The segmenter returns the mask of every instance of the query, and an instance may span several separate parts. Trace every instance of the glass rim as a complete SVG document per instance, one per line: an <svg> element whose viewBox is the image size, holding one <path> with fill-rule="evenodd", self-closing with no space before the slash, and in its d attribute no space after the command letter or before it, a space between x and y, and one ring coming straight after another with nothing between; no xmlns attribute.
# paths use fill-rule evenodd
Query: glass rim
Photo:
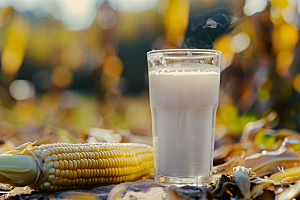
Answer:
<svg viewBox="0 0 300 200"><path fill-rule="evenodd" d="M216 55L221 56L222 54L222 52L217 50L207 49L162 49L160 50L152 50L147 52L147 55L151 55L157 53L185 53L189 52L194 53L202 53L210 55Z"/></svg>

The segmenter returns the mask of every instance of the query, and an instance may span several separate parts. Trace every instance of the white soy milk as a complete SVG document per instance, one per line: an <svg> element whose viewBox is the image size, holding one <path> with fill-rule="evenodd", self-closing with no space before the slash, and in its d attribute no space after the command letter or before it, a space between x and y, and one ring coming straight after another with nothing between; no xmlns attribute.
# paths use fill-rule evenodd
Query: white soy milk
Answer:
<svg viewBox="0 0 300 200"><path fill-rule="evenodd" d="M200 64L186 64L182 67L179 63L173 66L150 68L149 72L150 105L151 105L154 148L156 156L155 165L156 170L163 176L182 177L199 177L209 175L212 165L212 153L214 136L215 114L218 104L220 75L218 67L212 65Z"/></svg>

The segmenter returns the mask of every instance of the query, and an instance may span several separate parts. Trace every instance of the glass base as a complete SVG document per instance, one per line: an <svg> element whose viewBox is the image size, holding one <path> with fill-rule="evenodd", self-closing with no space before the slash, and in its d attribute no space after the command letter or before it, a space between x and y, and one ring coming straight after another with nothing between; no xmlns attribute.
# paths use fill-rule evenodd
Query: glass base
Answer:
<svg viewBox="0 0 300 200"><path fill-rule="evenodd" d="M211 181L211 175L206 176L192 177L174 177L164 176L158 173L155 177L155 182L159 185L164 186L168 186L173 185L178 187L187 186L187 185L192 186L199 186L197 187L208 185Z"/></svg>

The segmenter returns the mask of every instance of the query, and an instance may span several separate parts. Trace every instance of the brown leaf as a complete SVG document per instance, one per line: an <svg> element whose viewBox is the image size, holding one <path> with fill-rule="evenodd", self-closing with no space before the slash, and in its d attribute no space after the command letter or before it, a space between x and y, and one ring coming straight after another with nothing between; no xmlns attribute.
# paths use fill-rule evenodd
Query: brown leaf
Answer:
<svg viewBox="0 0 300 200"><path fill-rule="evenodd" d="M213 170L216 171L220 173L227 174L232 174L233 172L233 168L239 165L245 165L244 157L245 153L241 153L241 154L236 156L232 156L232 158L227 162L220 165L215 166L214 165Z"/></svg>
<svg viewBox="0 0 300 200"><path fill-rule="evenodd" d="M292 167L294 168L290 168L276 173L270 176L269 179L277 181L282 180L286 180L290 182L294 179L294 181L299 180L300 172L300 167ZM291 179L286 179L289 178Z"/></svg>
<svg viewBox="0 0 300 200"><path fill-rule="evenodd" d="M297 182L297 183L286 190L281 194L279 196L278 200L288 200L292 199L296 197L300 194L300 182Z"/></svg>
<svg viewBox="0 0 300 200"><path fill-rule="evenodd" d="M260 152L261 152L261 149L258 147L252 142L245 142L247 143L230 144L221 146L220 148L216 149L213 153L214 163L226 162L232 160L232 158L230 157L240 155L244 152L246 157L247 156Z"/></svg>
<svg viewBox="0 0 300 200"><path fill-rule="evenodd" d="M293 151L284 147L282 147L274 151L263 151L260 153L254 154L245 158L245 166L248 168L252 168L254 172L256 172L258 176L262 176L278 172L278 167L284 167L286 168L293 167L295 162L300 163L300 159L297 154Z"/></svg>

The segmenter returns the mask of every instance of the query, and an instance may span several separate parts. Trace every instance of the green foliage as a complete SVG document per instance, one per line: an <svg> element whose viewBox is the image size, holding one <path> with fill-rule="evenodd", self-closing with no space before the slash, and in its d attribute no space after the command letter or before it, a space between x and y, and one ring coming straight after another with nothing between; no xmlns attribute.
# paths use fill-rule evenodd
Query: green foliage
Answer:
<svg viewBox="0 0 300 200"><path fill-rule="evenodd" d="M254 140L255 144L259 146L262 145L269 147L270 147L275 143L277 138L276 134L272 131L271 133L271 131L267 131L263 129L259 131L256 136Z"/></svg>

